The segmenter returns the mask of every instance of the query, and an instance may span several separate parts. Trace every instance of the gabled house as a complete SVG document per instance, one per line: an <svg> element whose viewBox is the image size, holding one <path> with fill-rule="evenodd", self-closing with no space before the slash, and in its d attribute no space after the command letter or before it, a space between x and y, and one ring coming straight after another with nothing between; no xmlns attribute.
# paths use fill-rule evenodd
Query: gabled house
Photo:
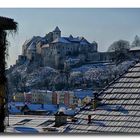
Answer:
<svg viewBox="0 0 140 140"><path fill-rule="evenodd" d="M25 107L25 103L21 102L11 102L9 103L8 104L8 110L9 114L21 114L21 110L23 107L24 105Z"/></svg>
<svg viewBox="0 0 140 140"><path fill-rule="evenodd" d="M94 94L93 91L94 90L86 90L78 89L80 90L75 90L74 93L74 95L76 99L74 100L77 100L77 106L80 106L78 107L83 106L84 106L89 103L90 103L91 99L92 99Z"/></svg>
<svg viewBox="0 0 140 140"><path fill-rule="evenodd" d="M21 110L22 114L28 115L26 114L38 115L42 115L51 114L57 112L57 106L55 105L39 104L26 104Z"/></svg>

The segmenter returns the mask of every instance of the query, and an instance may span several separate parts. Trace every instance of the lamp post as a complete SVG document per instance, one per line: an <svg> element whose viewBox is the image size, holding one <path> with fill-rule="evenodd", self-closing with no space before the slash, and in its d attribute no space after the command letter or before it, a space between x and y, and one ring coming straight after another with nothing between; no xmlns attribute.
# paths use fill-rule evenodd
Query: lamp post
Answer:
<svg viewBox="0 0 140 140"><path fill-rule="evenodd" d="M6 64L5 60L6 50L7 45L6 36L7 35L6 31L10 30L15 31L17 30L17 23L12 19L4 17L0 17L0 132L4 132L5 127L4 125L5 115L6 103L7 105L6 100L6 87L7 81L5 73L5 68Z"/></svg>

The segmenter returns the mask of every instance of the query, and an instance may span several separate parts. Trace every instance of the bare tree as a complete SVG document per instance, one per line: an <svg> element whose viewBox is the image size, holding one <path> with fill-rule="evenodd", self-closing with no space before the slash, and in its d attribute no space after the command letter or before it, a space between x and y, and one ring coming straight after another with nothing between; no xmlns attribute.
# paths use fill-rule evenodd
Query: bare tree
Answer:
<svg viewBox="0 0 140 140"><path fill-rule="evenodd" d="M136 35L133 42L132 43L131 47L140 47L140 37Z"/></svg>
<svg viewBox="0 0 140 140"><path fill-rule="evenodd" d="M122 40L117 41L113 42L109 48L108 47L108 52L114 52L113 56L114 54L113 58L115 62L116 60L116 63L119 63L129 58L128 52L129 50L130 45L128 41Z"/></svg>

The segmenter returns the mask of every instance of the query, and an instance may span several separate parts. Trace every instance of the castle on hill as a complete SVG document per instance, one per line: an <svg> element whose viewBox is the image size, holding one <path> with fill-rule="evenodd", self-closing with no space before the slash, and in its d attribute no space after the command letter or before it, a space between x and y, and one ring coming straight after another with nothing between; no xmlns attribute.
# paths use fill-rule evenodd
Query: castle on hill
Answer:
<svg viewBox="0 0 140 140"><path fill-rule="evenodd" d="M17 63L21 63L22 61L26 59L30 61L39 61L39 63L43 66L48 66L59 69L62 69L67 66L72 66L77 64L81 64L86 62L99 61L105 61L109 60L109 55L108 53L104 53L98 52L98 44L94 41L91 43L88 41L83 37L74 37L71 35L68 37L62 37L61 35L61 31L58 26L52 31L45 35L45 37L35 36L31 39L26 41L25 42L22 47L22 55L20 55L18 60Z"/></svg>

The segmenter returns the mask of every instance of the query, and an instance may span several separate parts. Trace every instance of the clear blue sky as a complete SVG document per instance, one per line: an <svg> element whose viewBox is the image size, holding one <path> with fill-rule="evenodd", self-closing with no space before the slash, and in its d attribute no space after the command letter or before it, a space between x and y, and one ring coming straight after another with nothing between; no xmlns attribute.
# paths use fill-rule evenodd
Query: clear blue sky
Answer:
<svg viewBox="0 0 140 140"><path fill-rule="evenodd" d="M62 35L63 36L68 36L71 34L74 36L83 36L89 40L90 42L95 41L97 41L99 45L99 51L106 51L108 47L112 42L120 39L124 39L129 41L131 42L136 34L140 36L140 9L80 9L82 8L74 9L40 9L42 8L34 9L20 9L15 8L17 9L0 9L0 15L2 16L6 16L12 18L16 21L17 21L19 25L19 29L17 34L13 37L12 38L9 34L8 40L9 39L11 45L9 47L9 53L10 55L8 61L8 65L13 64L14 64L16 59L19 54L21 54L21 47L25 40L37 35L42 36L43 36L50 31L52 31L57 25L61 29Z"/></svg>

